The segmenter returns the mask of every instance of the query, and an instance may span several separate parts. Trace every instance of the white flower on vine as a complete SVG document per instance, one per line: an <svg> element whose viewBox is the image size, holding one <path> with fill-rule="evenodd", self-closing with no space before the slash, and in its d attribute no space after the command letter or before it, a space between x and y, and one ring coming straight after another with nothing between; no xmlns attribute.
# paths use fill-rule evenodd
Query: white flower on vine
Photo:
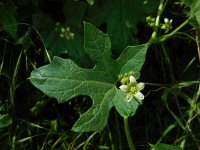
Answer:
<svg viewBox="0 0 200 150"><path fill-rule="evenodd" d="M170 23L172 23L173 20L171 19L169 20L168 18L164 18L164 20L165 24Z"/></svg>
<svg viewBox="0 0 200 150"><path fill-rule="evenodd" d="M174 20L170 19L170 21L168 18L164 18L164 23L161 27L161 29L166 30L165 33L170 32L168 31L172 29L172 21Z"/></svg>
<svg viewBox="0 0 200 150"><path fill-rule="evenodd" d="M129 102L133 99L131 98L135 98L139 100L143 100L144 99L144 95L140 92L144 87L144 83L141 82L139 83L138 84L134 76L131 75L129 78L129 82L126 86L125 84L120 86L119 88L126 93L127 93L126 99L128 103Z"/></svg>

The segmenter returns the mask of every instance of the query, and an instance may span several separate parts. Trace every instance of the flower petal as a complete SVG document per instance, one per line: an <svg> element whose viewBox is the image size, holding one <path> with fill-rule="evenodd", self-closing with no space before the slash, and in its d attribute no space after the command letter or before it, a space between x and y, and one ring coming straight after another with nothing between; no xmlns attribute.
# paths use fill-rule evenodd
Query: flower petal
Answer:
<svg viewBox="0 0 200 150"><path fill-rule="evenodd" d="M128 94L127 94L126 98L127 102L130 102L132 100L133 96L134 95Z"/></svg>
<svg viewBox="0 0 200 150"><path fill-rule="evenodd" d="M132 83L137 83L135 77L131 75L129 78L131 84Z"/></svg>
<svg viewBox="0 0 200 150"><path fill-rule="evenodd" d="M140 92L138 92L134 95L136 99L137 98L139 100L143 100L144 99L144 95Z"/></svg>
<svg viewBox="0 0 200 150"><path fill-rule="evenodd" d="M145 86L144 83L141 82L137 84L137 88L140 90L144 89Z"/></svg>
<svg viewBox="0 0 200 150"><path fill-rule="evenodd" d="M161 29L165 30L166 29L166 25L162 25L161 28Z"/></svg>
<svg viewBox="0 0 200 150"><path fill-rule="evenodd" d="M169 22L169 19L168 18L164 18L164 22L167 23Z"/></svg>
<svg viewBox="0 0 200 150"><path fill-rule="evenodd" d="M122 91L127 92L128 90L128 86L126 85L122 85L119 87Z"/></svg>

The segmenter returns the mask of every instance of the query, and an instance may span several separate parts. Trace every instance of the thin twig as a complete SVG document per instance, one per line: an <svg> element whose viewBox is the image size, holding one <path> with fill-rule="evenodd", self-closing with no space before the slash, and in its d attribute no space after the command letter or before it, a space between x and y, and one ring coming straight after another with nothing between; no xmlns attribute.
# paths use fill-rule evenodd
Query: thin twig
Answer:
<svg viewBox="0 0 200 150"><path fill-rule="evenodd" d="M195 35L196 39L196 42L198 54L199 62L200 60L200 43L199 45L200 41L199 43L200 38L199 40L200 32L200 30L197 29L196 32L196 37Z"/></svg>

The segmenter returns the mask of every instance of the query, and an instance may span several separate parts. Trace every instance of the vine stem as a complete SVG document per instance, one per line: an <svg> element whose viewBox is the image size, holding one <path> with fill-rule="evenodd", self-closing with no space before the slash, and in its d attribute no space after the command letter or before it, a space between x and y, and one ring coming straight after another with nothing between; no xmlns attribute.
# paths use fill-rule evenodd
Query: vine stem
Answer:
<svg viewBox="0 0 200 150"><path fill-rule="evenodd" d="M160 3L158 8L157 17L156 17L154 30L148 43L149 47L154 41L156 41L158 29L159 29L160 19L165 6L164 1L166 0L160 0Z"/></svg>
<svg viewBox="0 0 200 150"><path fill-rule="evenodd" d="M127 140L130 150L136 150L131 137L129 128L128 117L124 117L124 122L125 132Z"/></svg>
<svg viewBox="0 0 200 150"><path fill-rule="evenodd" d="M198 30L196 30L196 41L197 49L199 60L200 63L200 43L199 45L200 41L199 43L200 31Z"/></svg>
<svg viewBox="0 0 200 150"><path fill-rule="evenodd" d="M188 24L189 20L188 18L186 21L185 21L179 26L170 33L165 35L159 39L159 42L163 42L174 35L175 34L182 28L186 25Z"/></svg>
<svg viewBox="0 0 200 150"><path fill-rule="evenodd" d="M162 13L168 0L166 0L166 2L164 3L165 0L160 0L160 4L159 5L156 19L155 24L154 30L149 41L148 42L148 46L149 46L153 43L161 43L165 41L169 38L176 34L176 33L186 25L189 23L189 19L186 20L179 26L170 33L163 36L158 39L157 37L157 33L159 28L160 20Z"/></svg>

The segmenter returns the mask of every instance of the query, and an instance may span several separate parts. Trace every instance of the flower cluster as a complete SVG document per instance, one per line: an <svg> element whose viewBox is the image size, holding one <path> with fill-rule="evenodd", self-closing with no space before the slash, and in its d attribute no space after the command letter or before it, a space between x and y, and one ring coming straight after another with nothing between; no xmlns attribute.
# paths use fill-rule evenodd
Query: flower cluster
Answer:
<svg viewBox="0 0 200 150"><path fill-rule="evenodd" d="M154 28L156 19L151 17L152 16L147 16L146 19L146 21L149 27Z"/></svg>
<svg viewBox="0 0 200 150"><path fill-rule="evenodd" d="M139 83L138 84L134 76L132 75L130 75L127 79L127 75L125 75L121 80L122 85L118 88L120 89L124 92L127 93L126 99L128 103L129 102L134 98L138 100L142 100L144 99L144 95L140 92L144 87L144 83L141 82Z"/></svg>
<svg viewBox="0 0 200 150"><path fill-rule="evenodd" d="M68 27L64 28L58 21L56 24L55 32L56 30L60 35L61 38L64 38L68 40L73 39L74 39L74 33L70 31L70 28Z"/></svg>
<svg viewBox="0 0 200 150"><path fill-rule="evenodd" d="M172 29L172 21L174 20L170 19L170 21L168 18L164 18L164 23L161 23L160 29L165 30L165 34L166 33L170 32L168 31ZM146 21L149 27L154 28L155 26L156 19L150 16L147 16L146 19Z"/></svg>
<svg viewBox="0 0 200 150"><path fill-rule="evenodd" d="M164 24L162 24L161 29L165 30L165 33L170 32L168 31L172 29L172 21L174 20L170 19L170 21L168 18L164 18Z"/></svg>

